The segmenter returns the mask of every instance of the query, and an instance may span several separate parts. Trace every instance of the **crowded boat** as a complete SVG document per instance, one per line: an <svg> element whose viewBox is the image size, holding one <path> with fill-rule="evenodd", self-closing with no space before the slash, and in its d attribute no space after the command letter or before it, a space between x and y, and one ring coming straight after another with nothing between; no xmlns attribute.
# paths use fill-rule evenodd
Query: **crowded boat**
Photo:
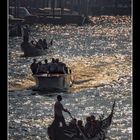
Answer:
<svg viewBox="0 0 140 140"><path fill-rule="evenodd" d="M37 85L33 88L34 92L35 90L40 91L49 91L54 92L62 91L66 91L72 86L72 82L71 69L63 62L62 62L58 59L52 58L50 62L49 63L47 59L44 60L44 62L38 61L38 63L36 59L33 59L33 62L30 67L32 72L32 74L35 80L36 84Z"/></svg>
<svg viewBox="0 0 140 140"><path fill-rule="evenodd" d="M86 117L85 125L83 121L83 120L77 119L72 117L71 113L67 109L63 109L63 111L67 112L70 116L72 118L70 122L69 123L65 123L64 117L61 117L61 120L56 113L57 113L59 108L56 106L63 106L61 103L57 102L56 103L54 109L55 110L57 110L57 112L55 113L55 117L53 122L52 123L48 128L48 135L50 140L105 140L106 138L107 131L110 125L111 125L113 114L114 114L115 100L112 106L111 112L105 120L103 115L101 115L98 120L93 114ZM63 123L60 123L61 122Z"/></svg>
<svg viewBox="0 0 140 140"><path fill-rule="evenodd" d="M34 36L31 36L30 32L31 32L28 25L25 25L24 29L23 27L23 42L21 44L21 49L24 53L24 56L27 57L31 57L45 55L47 54L48 50L53 44L53 39L51 39L48 43L47 40L45 38L41 38L37 40L32 37Z"/></svg>
<svg viewBox="0 0 140 140"><path fill-rule="evenodd" d="M68 74L68 68L65 63L62 62L57 58L58 59L52 58L51 63L50 61L49 63L47 59L45 59L43 64L41 61L36 62L38 61L35 59L33 59L33 62L30 67L33 75L38 74L45 74L43 73L50 74ZM71 71L70 72L71 74Z"/></svg>

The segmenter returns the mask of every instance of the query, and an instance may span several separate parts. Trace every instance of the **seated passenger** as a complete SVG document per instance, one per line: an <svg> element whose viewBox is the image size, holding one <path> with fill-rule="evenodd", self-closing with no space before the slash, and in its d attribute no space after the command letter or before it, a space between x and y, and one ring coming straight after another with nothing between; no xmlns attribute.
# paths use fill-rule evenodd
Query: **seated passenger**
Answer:
<svg viewBox="0 0 140 140"><path fill-rule="evenodd" d="M77 129L77 124L76 126L77 120L75 118L71 120L69 124L69 128L72 129Z"/></svg>
<svg viewBox="0 0 140 140"><path fill-rule="evenodd" d="M42 49L43 49L43 43L42 39L39 39L39 40L36 45L37 48Z"/></svg>
<svg viewBox="0 0 140 140"><path fill-rule="evenodd" d="M35 46L35 44L33 40L31 40L31 45Z"/></svg>
<svg viewBox="0 0 140 140"><path fill-rule="evenodd" d="M39 60L37 70L37 74L42 74L43 73L42 66L42 62L40 61Z"/></svg>
<svg viewBox="0 0 140 140"><path fill-rule="evenodd" d="M82 120L78 120L77 124L79 129L78 128L79 132L78 130L78 136L82 138L84 134L85 137L86 136L85 129L83 125L83 124Z"/></svg>
<svg viewBox="0 0 140 140"><path fill-rule="evenodd" d="M51 63L48 64L48 69L50 74L54 74L58 73L58 70L57 63L56 63L54 58L53 57Z"/></svg>
<svg viewBox="0 0 140 140"><path fill-rule="evenodd" d="M91 131L92 125L91 121L91 117L87 117L86 119L85 130L87 137L90 138L92 133Z"/></svg>
<svg viewBox="0 0 140 140"><path fill-rule="evenodd" d="M92 131L91 135L92 137L97 133L100 131L100 121L96 120L94 115L91 115L91 122L92 126L91 124L92 128L91 131Z"/></svg>
<svg viewBox="0 0 140 140"><path fill-rule="evenodd" d="M48 66L48 60L46 59L44 60L45 64L42 64L42 69L43 73L49 73Z"/></svg>
<svg viewBox="0 0 140 140"><path fill-rule="evenodd" d="M76 136L80 133L79 132L77 125L77 120L75 118L73 119L69 122L68 128L74 133L73 137L78 137Z"/></svg>
<svg viewBox="0 0 140 140"><path fill-rule="evenodd" d="M56 59L56 61L58 69L58 73L61 74L66 74L66 64L62 63L64 62L59 62L59 59Z"/></svg>
<svg viewBox="0 0 140 140"><path fill-rule="evenodd" d="M36 74L38 66L37 62L36 64L36 59L33 59L33 62L30 67L33 74Z"/></svg>

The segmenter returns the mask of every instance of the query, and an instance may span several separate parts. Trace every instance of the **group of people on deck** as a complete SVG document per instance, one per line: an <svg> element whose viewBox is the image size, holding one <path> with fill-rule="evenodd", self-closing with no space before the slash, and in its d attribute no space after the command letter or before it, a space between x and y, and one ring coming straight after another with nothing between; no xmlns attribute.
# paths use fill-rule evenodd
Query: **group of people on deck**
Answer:
<svg viewBox="0 0 140 140"><path fill-rule="evenodd" d="M33 59L33 62L30 67L33 74L33 75L36 74L41 74L45 73L50 74L67 74L68 72L68 68L65 63L59 61L59 59L56 59L52 58L51 62L47 62L49 61L46 59L45 59L43 64L40 60L38 63L36 59Z"/></svg>
<svg viewBox="0 0 140 140"><path fill-rule="evenodd" d="M72 119L68 126L68 128L69 128L74 131L75 131L76 135L80 137L83 137L83 135L88 138L90 138L94 137L98 130L99 130L100 124L99 126L99 121L94 119L96 118L92 115L90 117L89 115L86 119L86 121L85 125L83 125L83 121L81 120L77 120L76 118Z"/></svg>
<svg viewBox="0 0 140 140"><path fill-rule="evenodd" d="M50 39L52 40L48 43L47 43L46 39L39 39L38 41L34 40L31 40L31 42L29 42L30 30L28 26L29 25L25 25L25 27L23 29L23 43L26 44L24 43L28 44L27 43L31 46L41 49L48 49L50 45L51 47L53 43L53 39Z"/></svg>
<svg viewBox="0 0 140 140"><path fill-rule="evenodd" d="M52 46L53 40L51 38L51 42L50 40L49 45L46 40L47 39L38 39L40 40L36 41L31 40L31 44L30 42L31 46L35 47L39 49L48 49L50 45L51 46Z"/></svg>
<svg viewBox="0 0 140 140"><path fill-rule="evenodd" d="M72 130L78 138L85 136L85 137L90 138L94 137L98 130L99 133L100 123L97 119L96 121L94 115L88 116L86 119L86 123L84 127L83 122L82 120L78 120L75 118L74 117L68 125L67 125L65 121L64 117L62 113L62 111L67 112L72 118L71 114L68 109L65 109L61 103L62 99L62 96L60 95L57 96L57 101L55 102L54 109L54 120L52 124L53 129L55 129L55 130L60 128L60 123L61 123L63 128L66 128ZM54 131L52 131L52 137Z"/></svg>

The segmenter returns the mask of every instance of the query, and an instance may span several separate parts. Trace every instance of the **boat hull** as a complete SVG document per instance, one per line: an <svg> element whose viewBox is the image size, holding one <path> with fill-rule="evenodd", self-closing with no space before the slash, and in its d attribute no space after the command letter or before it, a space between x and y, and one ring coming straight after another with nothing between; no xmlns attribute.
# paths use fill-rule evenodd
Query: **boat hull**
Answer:
<svg viewBox="0 0 140 140"><path fill-rule="evenodd" d="M48 51L46 50L36 48L30 45L24 45L26 46L21 46L21 49L24 53L24 57L30 57L39 56L47 54Z"/></svg>
<svg viewBox="0 0 140 140"><path fill-rule="evenodd" d="M99 121L99 125L96 131L96 132L93 137L89 138L83 136L79 138L78 138L76 133L71 129L67 126L66 128L60 127L59 128L54 126L53 123L48 127L48 129L47 133L49 137L50 140L57 140L55 139L60 140L105 140L108 128L110 127L112 120L115 105L115 101L114 101L111 112L108 117L104 119Z"/></svg>
<svg viewBox="0 0 140 140"><path fill-rule="evenodd" d="M36 83L36 90L43 91L67 91L71 85L72 84L71 79L71 78L70 74L43 74L39 75L34 75L34 76Z"/></svg>

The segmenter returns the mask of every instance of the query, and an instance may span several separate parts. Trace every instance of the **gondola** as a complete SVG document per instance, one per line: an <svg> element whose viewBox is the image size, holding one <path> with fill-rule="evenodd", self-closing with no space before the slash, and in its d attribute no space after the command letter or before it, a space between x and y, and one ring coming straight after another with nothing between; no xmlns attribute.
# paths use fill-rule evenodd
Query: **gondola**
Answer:
<svg viewBox="0 0 140 140"><path fill-rule="evenodd" d="M46 55L49 51L50 53L50 51L49 47L52 45L49 45L47 49L39 48L36 47L27 42L26 43L22 43L21 45L21 49L24 53L23 56L26 57L32 57Z"/></svg>
<svg viewBox="0 0 140 140"><path fill-rule="evenodd" d="M52 124L48 127L48 131L47 132L50 140L105 140L107 132L107 130L111 124L114 110L115 105L115 101L114 101L111 112L107 118L99 120L99 125L100 123L98 130L98 132L97 130L93 137L90 138L86 137L83 133L81 137L78 137L74 131L73 131L68 127L64 129L62 127L58 128L54 128Z"/></svg>
<svg viewBox="0 0 140 140"><path fill-rule="evenodd" d="M22 56L27 57L32 57L45 55L49 52L48 51L46 48L45 50L43 49L36 48L33 46L29 44L27 44L22 46L21 45L21 49L24 53L24 55Z"/></svg>

